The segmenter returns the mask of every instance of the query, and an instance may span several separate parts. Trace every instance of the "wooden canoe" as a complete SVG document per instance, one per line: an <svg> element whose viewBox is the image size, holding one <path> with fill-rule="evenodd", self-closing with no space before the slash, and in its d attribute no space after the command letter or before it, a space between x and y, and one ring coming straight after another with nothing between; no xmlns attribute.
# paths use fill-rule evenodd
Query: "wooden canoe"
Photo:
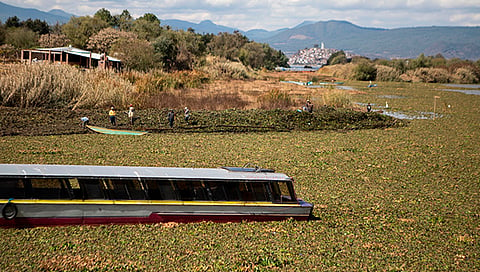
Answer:
<svg viewBox="0 0 480 272"><path fill-rule="evenodd" d="M95 132L103 134L107 134L124 135L143 135L148 133L148 131L142 131L126 130L112 129L95 126L87 125L86 127Z"/></svg>

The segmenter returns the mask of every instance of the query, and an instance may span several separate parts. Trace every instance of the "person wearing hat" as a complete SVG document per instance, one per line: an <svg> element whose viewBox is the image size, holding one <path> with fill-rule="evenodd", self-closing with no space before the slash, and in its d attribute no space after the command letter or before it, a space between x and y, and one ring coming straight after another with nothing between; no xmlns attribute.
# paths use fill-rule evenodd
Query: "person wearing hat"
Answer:
<svg viewBox="0 0 480 272"><path fill-rule="evenodd" d="M109 118L112 125L116 126L116 113L114 107L112 106L109 112Z"/></svg>
<svg viewBox="0 0 480 272"><path fill-rule="evenodd" d="M85 128L89 123L89 118L85 116L83 117L80 118L80 119L82 122L82 127Z"/></svg>
<svg viewBox="0 0 480 272"><path fill-rule="evenodd" d="M186 108L185 106L184 111L184 117L185 121L188 125L189 122L190 116L190 111L187 106Z"/></svg>
<svg viewBox="0 0 480 272"><path fill-rule="evenodd" d="M134 112L135 110L132 104L131 105L130 103L128 112L127 114L130 121L130 123L133 127L134 123L134 119L135 120L134 116Z"/></svg>

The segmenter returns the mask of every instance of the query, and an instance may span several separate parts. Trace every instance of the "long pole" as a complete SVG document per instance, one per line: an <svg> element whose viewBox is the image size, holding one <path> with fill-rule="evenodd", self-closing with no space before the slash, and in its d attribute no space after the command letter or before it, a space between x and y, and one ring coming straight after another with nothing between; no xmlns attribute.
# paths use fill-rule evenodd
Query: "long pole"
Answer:
<svg viewBox="0 0 480 272"><path fill-rule="evenodd" d="M436 109L436 102L437 98L441 98L438 96L434 96L434 104L433 115L433 119L435 119L436 113L435 115Z"/></svg>

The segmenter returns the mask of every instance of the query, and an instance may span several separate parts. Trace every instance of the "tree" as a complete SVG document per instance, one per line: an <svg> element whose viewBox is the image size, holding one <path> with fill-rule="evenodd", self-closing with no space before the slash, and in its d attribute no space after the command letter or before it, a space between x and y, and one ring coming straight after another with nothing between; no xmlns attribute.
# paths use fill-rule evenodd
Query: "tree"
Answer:
<svg viewBox="0 0 480 272"><path fill-rule="evenodd" d="M277 67L289 67L288 62L288 58L282 51L278 51L272 48L267 44L263 44L263 50L265 54L263 66L267 69L272 70L276 68Z"/></svg>
<svg viewBox="0 0 480 272"><path fill-rule="evenodd" d="M6 33L6 29L2 23L1 22L0 20L0 45L3 44L4 44Z"/></svg>
<svg viewBox="0 0 480 272"><path fill-rule="evenodd" d="M46 21L42 21L38 19L32 20L33 19L28 19L22 23L23 26L28 28L37 33L41 35L46 34L47 34L50 32L50 28L47 22Z"/></svg>
<svg viewBox="0 0 480 272"><path fill-rule="evenodd" d="M96 34L92 35L89 39L87 44L87 48L90 49L95 50L102 53L109 53L112 46L119 40L123 38L126 39L135 39L138 37L135 33L117 30L112 28L105 28L101 30Z"/></svg>
<svg viewBox="0 0 480 272"><path fill-rule="evenodd" d="M156 38L152 45L153 45L155 54L157 59L161 62L161 64L165 69L169 70L173 69L176 65L176 59L178 52L177 42L175 37L172 31L163 32L162 35Z"/></svg>
<svg viewBox="0 0 480 272"><path fill-rule="evenodd" d="M121 30L125 31L129 31L131 28L133 23L133 19L128 10L124 9L120 15L114 15L114 20L116 24L116 28L117 27Z"/></svg>
<svg viewBox="0 0 480 272"><path fill-rule="evenodd" d="M152 13L145 13L145 14L137 19L138 20L144 20L148 22L154 23L160 25L160 20Z"/></svg>
<svg viewBox="0 0 480 272"><path fill-rule="evenodd" d="M63 34L57 34L51 33L53 34L47 34L41 35L38 42L40 47L50 48L55 47L62 47L67 46L72 42Z"/></svg>
<svg viewBox="0 0 480 272"><path fill-rule="evenodd" d="M155 15L150 13L147 13L133 22L132 31L136 33L140 39L145 39L149 41L153 41L156 38L160 36L162 29L160 25L160 21Z"/></svg>
<svg viewBox="0 0 480 272"><path fill-rule="evenodd" d="M395 59L397 60L392 60L390 66L398 70L402 74L406 72L408 64L407 65L407 60L399 59Z"/></svg>
<svg viewBox="0 0 480 272"><path fill-rule="evenodd" d="M431 59L427 58L422 52L417 58L412 60L409 63L409 67L407 68L414 70L420 68L426 68L431 67Z"/></svg>
<svg viewBox="0 0 480 272"><path fill-rule="evenodd" d="M192 69L195 63L199 57L205 54L206 47L202 40L200 35L193 32L180 30L182 31L176 31L177 43L177 47L178 51L176 59L176 69L181 70L188 70Z"/></svg>
<svg viewBox="0 0 480 272"><path fill-rule="evenodd" d="M5 25L8 28L14 27L15 28L21 27L21 23L19 18L16 16L12 16L14 17L10 17L6 20Z"/></svg>
<svg viewBox="0 0 480 272"><path fill-rule="evenodd" d="M72 17L69 22L63 25L62 29L64 34L72 41L73 46L81 48L85 48L88 41L89 37L97 33L102 29L108 27L107 23L99 18L87 16L80 17Z"/></svg>
<svg viewBox="0 0 480 272"><path fill-rule="evenodd" d="M345 52L342 50L334 53L329 57L327 61L327 65L343 64L347 63L347 60Z"/></svg>
<svg viewBox="0 0 480 272"><path fill-rule="evenodd" d="M12 28L7 31L5 41L6 44L10 44L17 48L24 49L31 48L37 45L38 38L38 34L27 28L19 27L21 28Z"/></svg>
<svg viewBox="0 0 480 272"><path fill-rule="evenodd" d="M249 66L255 69L261 68L263 66L264 62L265 54L263 46L261 44L253 42L249 42L251 43L247 43L240 49L239 54L239 59L245 66Z"/></svg>
<svg viewBox="0 0 480 272"><path fill-rule="evenodd" d="M114 26L116 25L115 20L115 18L111 15L110 11L104 8L100 8L94 15L94 17L102 20L108 24L113 27Z"/></svg>
<svg viewBox="0 0 480 272"><path fill-rule="evenodd" d="M249 41L248 38L243 35L240 32L236 31L232 34L226 32L220 33L214 37L208 45L209 50L213 55L217 56L224 57L229 60L238 60L240 48L241 48Z"/></svg>
<svg viewBox="0 0 480 272"><path fill-rule="evenodd" d="M121 38L118 42L113 45L112 50L112 55L121 60L124 65L125 69L131 69L141 71L147 71L157 66L157 63L154 58L154 49L152 45L147 41L140 39L131 39Z"/></svg>

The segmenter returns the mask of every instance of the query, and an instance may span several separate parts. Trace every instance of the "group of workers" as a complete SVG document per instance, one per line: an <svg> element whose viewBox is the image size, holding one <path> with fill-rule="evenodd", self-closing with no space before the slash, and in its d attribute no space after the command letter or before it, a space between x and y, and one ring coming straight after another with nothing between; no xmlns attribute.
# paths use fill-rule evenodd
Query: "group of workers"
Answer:
<svg viewBox="0 0 480 272"><path fill-rule="evenodd" d="M135 114L135 109L132 104L130 104L127 112L125 112L127 115L129 119L131 127L132 126L133 126L136 119ZM117 124L116 119L117 119L116 115L116 111L114 106L112 106L109 111L108 114L111 125L116 126ZM167 116L170 128L173 128L174 124L175 117L175 113L173 109L170 109ZM184 119L187 124L189 124L190 116L190 111L187 106L184 109ZM82 127L86 127L89 123L89 118L87 117L84 117L80 118L82 122Z"/></svg>
<svg viewBox="0 0 480 272"><path fill-rule="evenodd" d="M134 121L136 120L135 115L135 110L132 104L130 104L127 112L126 113L130 121L130 125L134 126ZM114 107L112 106L108 114L109 114L109 119L111 124L115 126L116 126L116 112Z"/></svg>

